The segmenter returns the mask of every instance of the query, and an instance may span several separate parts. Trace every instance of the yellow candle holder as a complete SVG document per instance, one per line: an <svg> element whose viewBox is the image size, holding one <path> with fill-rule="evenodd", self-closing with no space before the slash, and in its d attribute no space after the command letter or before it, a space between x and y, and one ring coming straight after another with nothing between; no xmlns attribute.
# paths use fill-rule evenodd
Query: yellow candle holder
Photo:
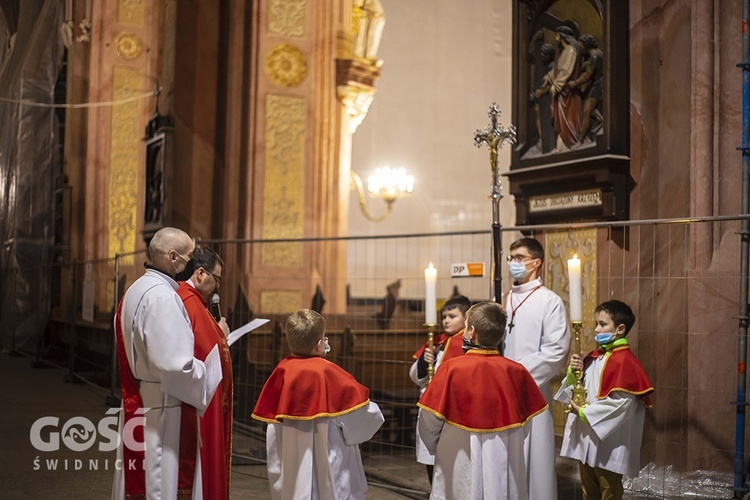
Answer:
<svg viewBox="0 0 750 500"><path fill-rule="evenodd" d="M580 408L586 405L587 401L587 393L582 381L583 375L583 370L574 370L574 373L576 380L572 390L572 402ZM574 352L580 355L581 349L581 339L582 321L573 321L572 326L574 334ZM568 413L572 411L572 404L569 404L566 408L565 412Z"/></svg>
<svg viewBox="0 0 750 500"><path fill-rule="evenodd" d="M433 323L427 323L422 326L427 327L428 333L428 348L433 355L434 343L434 336L435 330L437 325ZM428 363L427 371L428 379L428 384L431 382L434 375L434 357L432 362Z"/></svg>

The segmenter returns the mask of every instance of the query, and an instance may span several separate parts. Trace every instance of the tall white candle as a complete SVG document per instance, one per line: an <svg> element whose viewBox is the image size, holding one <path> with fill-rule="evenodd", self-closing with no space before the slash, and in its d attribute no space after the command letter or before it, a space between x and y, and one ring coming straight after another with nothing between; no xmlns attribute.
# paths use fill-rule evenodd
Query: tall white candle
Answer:
<svg viewBox="0 0 750 500"><path fill-rule="evenodd" d="M571 322L577 322L582 321L582 300L581 277L581 261L575 256L567 261L569 278L569 296L570 318Z"/></svg>
<svg viewBox="0 0 750 500"><path fill-rule="evenodd" d="M436 303L436 287L437 269L433 267L432 262L425 270L425 324L437 324Z"/></svg>

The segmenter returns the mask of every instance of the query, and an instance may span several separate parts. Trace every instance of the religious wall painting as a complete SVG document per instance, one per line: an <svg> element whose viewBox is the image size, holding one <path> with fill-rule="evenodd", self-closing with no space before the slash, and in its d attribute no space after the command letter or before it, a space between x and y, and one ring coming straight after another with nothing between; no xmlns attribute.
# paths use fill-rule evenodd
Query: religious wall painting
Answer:
<svg viewBox="0 0 750 500"><path fill-rule="evenodd" d="M518 139L512 155L510 178L511 192L516 199L519 224L605 219L627 218L626 190L629 170L629 103L628 4L614 0L520 0L514 4L513 121L518 130ZM575 200L573 204L554 204L555 195L564 195L560 200ZM532 199L545 199L553 204L536 204L535 212Z"/></svg>

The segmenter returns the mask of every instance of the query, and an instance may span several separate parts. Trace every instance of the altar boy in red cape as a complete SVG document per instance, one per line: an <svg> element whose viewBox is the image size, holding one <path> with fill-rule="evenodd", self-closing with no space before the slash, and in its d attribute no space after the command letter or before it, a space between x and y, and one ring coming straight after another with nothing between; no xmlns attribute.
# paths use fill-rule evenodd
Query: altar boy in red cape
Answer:
<svg viewBox="0 0 750 500"><path fill-rule="evenodd" d="M370 439L385 421L378 406L369 400L369 390L357 382L352 375L323 357L330 349L325 332L325 319L313 310L302 309L291 315L286 323L286 339L292 353L278 364L264 385L252 415L256 419L267 423L267 465L272 499L306 498L319 499L363 499L367 486L358 444Z"/></svg>
<svg viewBox="0 0 750 500"><path fill-rule="evenodd" d="M561 455L578 460L584 499L601 498L621 499L623 495L622 474L637 478L640 467L640 452L646 408L651 406L650 395L654 390L642 366L630 349L626 336L635 322L635 316L628 305L618 300L612 300L600 304L595 311L595 338L600 348L590 353L583 360L578 353L572 355L568 374L555 398L564 403L570 402L572 411L568 415L561 447ZM583 381L586 392L586 403L581 408L571 401L572 388L575 381L574 370L584 370Z"/></svg>
<svg viewBox="0 0 750 500"><path fill-rule="evenodd" d="M463 337L467 353L444 362L418 403L421 410L418 422L419 432L426 446L436 456L431 499L528 499L524 453L524 424L549 407L529 372L520 364L503 357L496 348L503 340L507 317L501 305L493 302L483 302L474 305L467 312Z"/></svg>
<svg viewBox="0 0 750 500"><path fill-rule="evenodd" d="M410 368L409 375L411 379L420 389L420 397L424 392L428 384L428 364L433 362L435 373L442 363L454 357L463 355L462 342L462 334L465 324L465 314L471 306L471 301L463 295L454 295L447 300L441 310L443 332L433 342L434 350L429 350L429 343L426 343L412 355L415 360ZM417 427L415 438L417 462L426 465L429 481L432 482L434 463L434 457L426 448L420 436Z"/></svg>

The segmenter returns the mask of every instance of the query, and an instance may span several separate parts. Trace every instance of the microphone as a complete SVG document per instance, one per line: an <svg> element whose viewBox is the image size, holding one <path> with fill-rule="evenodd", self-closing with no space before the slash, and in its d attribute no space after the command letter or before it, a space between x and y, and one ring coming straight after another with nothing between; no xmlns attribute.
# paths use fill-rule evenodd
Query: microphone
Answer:
<svg viewBox="0 0 750 500"><path fill-rule="evenodd" d="M220 306L220 297L218 293L214 293L211 298L211 302L210 311L212 315L218 323L222 318Z"/></svg>

